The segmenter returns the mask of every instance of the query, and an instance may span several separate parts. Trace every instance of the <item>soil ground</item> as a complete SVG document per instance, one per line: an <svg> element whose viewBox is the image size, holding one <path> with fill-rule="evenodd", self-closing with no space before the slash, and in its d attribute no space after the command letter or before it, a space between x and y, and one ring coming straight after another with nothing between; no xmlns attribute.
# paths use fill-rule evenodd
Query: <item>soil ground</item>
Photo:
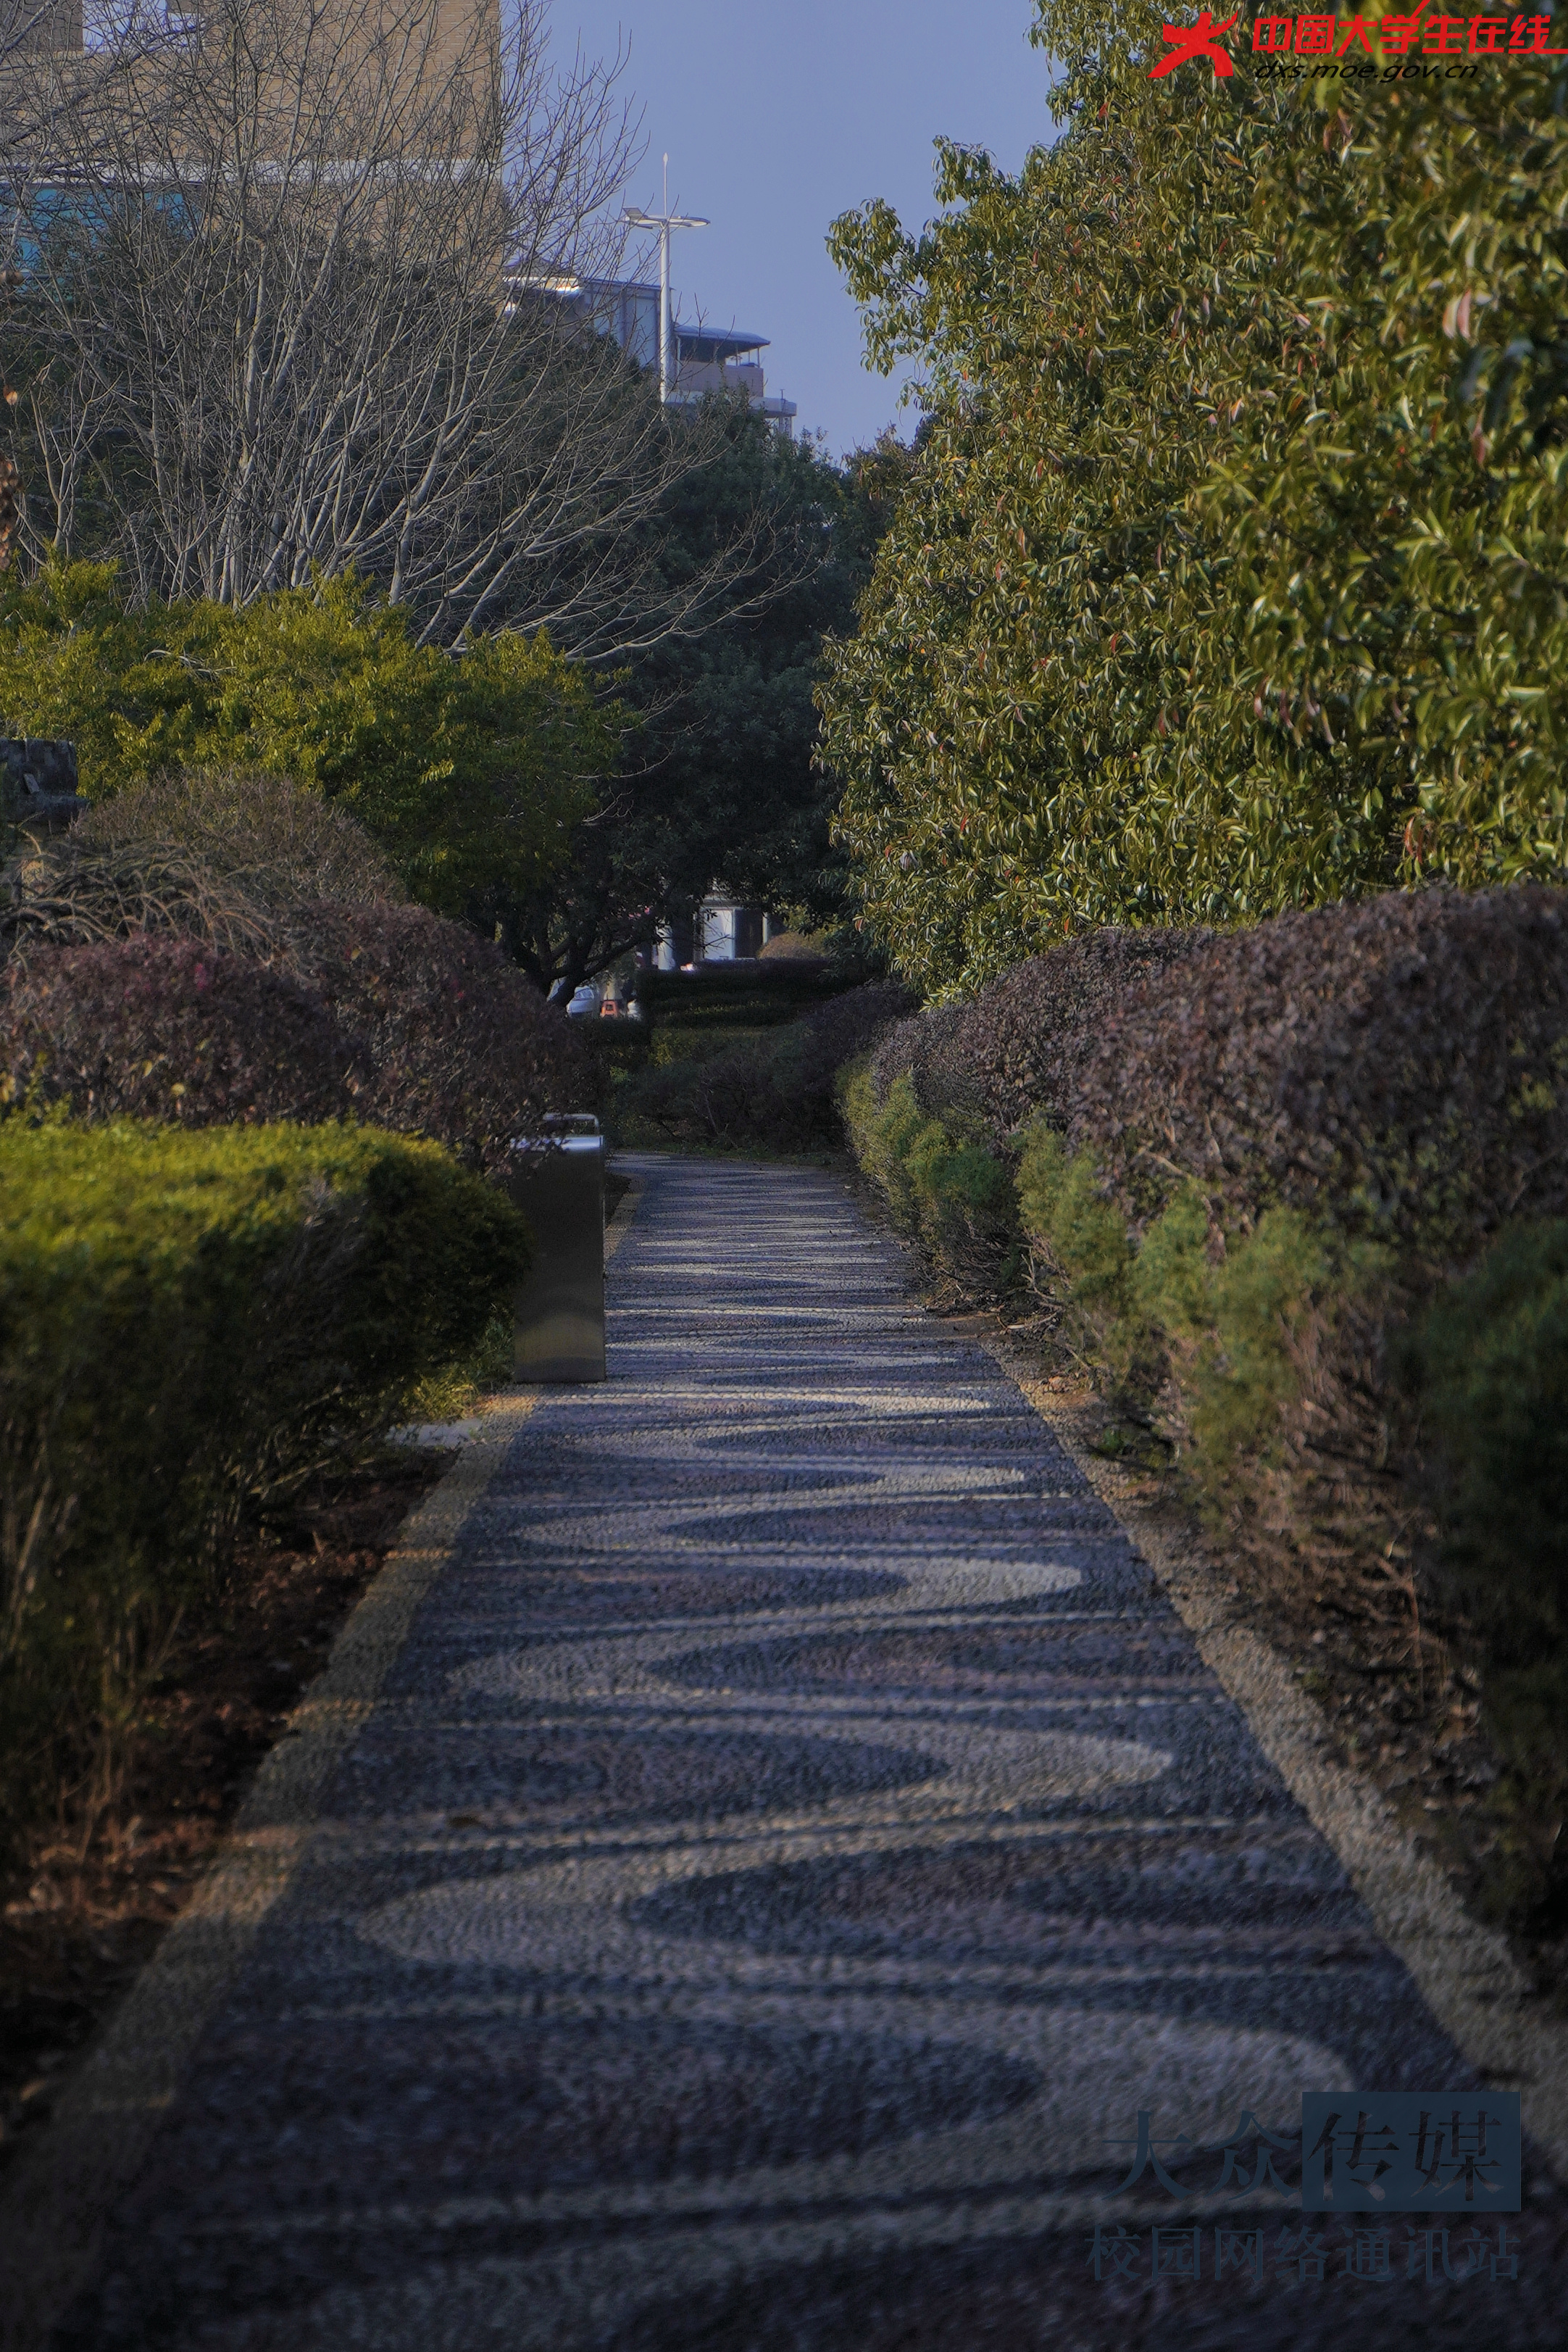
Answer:
<svg viewBox="0 0 1568 2352"><path fill-rule="evenodd" d="M221 1621L187 1633L178 1641L145 1712L142 1732L112 1820L99 1825L86 1847L68 1824L33 1845L21 1870L0 1882L0 2173L50 2111L76 2057L120 1998L195 1888L261 1760L280 1734L295 1700L323 1663L337 1633L392 1547L404 1518L451 1463L449 1452L397 1447L362 1473L325 1482L303 1496L288 1519L243 1549L235 1567L235 1601ZM606 1215L612 1215L631 1186L626 1176L606 1174Z"/></svg>
<svg viewBox="0 0 1568 2352"><path fill-rule="evenodd" d="M1096 1490L1123 1517L1154 1516L1233 1568L1233 1616L1266 1640L1325 1715L1335 1759L1379 1787L1399 1822L1444 1871L1471 1915L1506 1930L1515 1955L1539 1989L1568 2014L1568 1921L1543 1906L1524 1917L1508 1899L1551 1827L1520 1813L1481 1713L1479 1675L1467 1659L1466 1629L1400 1588L1356 1596L1341 1584L1320 1586L1273 1559L1249 1556L1243 1542L1205 1528L1177 1468L1151 1433L1127 1422L1099 1394L1082 1366L1063 1363L1048 1318L1019 1319L995 1302L965 1298L952 1283L933 1277L925 1308L957 1332L1006 1341L1009 1354L1031 1363L1052 1402L1051 1423L1085 1462ZM878 1203L859 1186L862 1206L874 1215Z"/></svg>
<svg viewBox="0 0 1568 2352"><path fill-rule="evenodd" d="M307 1492L287 1522L247 1546L236 1562L235 1600L221 1622L193 1629L179 1639L150 1702L114 1820L100 1826L86 1848L64 1828L34 1846L24 1869L5 1885L0 1912L0 2170L48 2114L76 2055L131 1981L189 1896L301 1688L319 1669L340 1626L392 1547L404 1517L449 1465L446 1453L396 1451L362 1472Z"/></svg>

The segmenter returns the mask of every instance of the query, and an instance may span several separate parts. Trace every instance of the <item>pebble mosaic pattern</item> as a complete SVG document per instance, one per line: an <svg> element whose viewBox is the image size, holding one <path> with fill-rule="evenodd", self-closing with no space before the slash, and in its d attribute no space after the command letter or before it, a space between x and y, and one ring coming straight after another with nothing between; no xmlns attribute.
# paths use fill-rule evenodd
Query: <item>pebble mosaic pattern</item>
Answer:
<svg viewBox="0 0 1568 2352"><path fill-rule="evenodd" d="M943 2352L958 2347L1556 2346L1563 2341L1560 2200L1537 2170L1519 2284L1347 2281L1276 2274L1282 2206L1230 2193L1186 2209L1115 2188L1138 2108L1199 2140L1219 2138L1247 2112L1290 2122L1303 2087L1444 2088L1473 2081L1109 1514L992 1360L912 1308L901 1254L868 1230L837 1180L792 1170L646 1159L639 1214L610 1270L612 1380L548 1393L467 1521L225 2009L213 2022L59 2347L172 2347L182 2352ZM1096 2284L1085 2259L1093 2223L1194 2223L1267 2232L1265 2276Z"/></svg>

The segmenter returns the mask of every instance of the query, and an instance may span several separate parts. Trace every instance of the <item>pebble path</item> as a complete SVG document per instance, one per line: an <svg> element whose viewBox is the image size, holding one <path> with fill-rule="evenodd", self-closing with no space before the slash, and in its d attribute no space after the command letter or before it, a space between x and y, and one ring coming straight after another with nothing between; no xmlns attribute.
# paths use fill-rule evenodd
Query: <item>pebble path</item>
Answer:
<svg viewBox="0 0 1568 2352"><path fill-rule="evenodd" d="M1388 2278L1346 2275L1348 2231L1311 2223L1275 2189L1218 2185L1244 2117L1291 2130L1306 2088L1448 2089L1474 2083L1116 1524L998 1365L911 1304L906 1263L827 1172L648 1157L629 1164L646 1190L611 1273L611 1381L547 1392L465 1526L226 2002L199 2039L183 2087L57 2345L236 2352L970 2352L970 2347L1561 2346L1560 2201L1540 2173L1515 2229L1521 2278L1407 2276L1418 2217L1396 2215ZM1180 2205L1133 2169L1139 2110L1190 2141ZM1091 2261L1096 2229L1122 2231L1127 2274Z"/></svg>

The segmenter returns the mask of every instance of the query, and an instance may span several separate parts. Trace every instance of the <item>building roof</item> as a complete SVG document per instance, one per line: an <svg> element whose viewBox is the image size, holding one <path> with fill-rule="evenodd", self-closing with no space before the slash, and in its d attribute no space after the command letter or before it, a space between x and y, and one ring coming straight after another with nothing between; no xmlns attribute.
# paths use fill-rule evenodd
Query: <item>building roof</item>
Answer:
<svg viewBox="0 0 1568 2352"><path fill-rule="evenodd" d="M680 346L681 356L700 362L711 362L733 357L741 352L768 348L770 339L754 333L735 330L719 330L702 324L688 324L677 321L673 329Z"/></svg>

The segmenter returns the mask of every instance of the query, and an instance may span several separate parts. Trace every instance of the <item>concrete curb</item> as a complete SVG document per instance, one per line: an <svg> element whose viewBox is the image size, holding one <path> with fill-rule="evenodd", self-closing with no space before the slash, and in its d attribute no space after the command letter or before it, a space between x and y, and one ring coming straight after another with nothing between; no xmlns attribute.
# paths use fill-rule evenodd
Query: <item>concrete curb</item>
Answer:
<svg viewBox="0 0 1568 2352"><path fill-rule="evenodd" d="M0 2342L7 2352L39 2352L91 2268L105 2215L132 2184L203 2031L230 1991L266 1918L286 1892L314 1827L326 1790L371 1713L421 1604L540 1391L516 1391L498 1397L486 1410L483 1428L406 1523L397 1545L338 1637L325 1669L293 1712L286 1730L264 1760L231 1832L204 1881L81 2064L50 2121L0 2198Z"/></svg>
<svg viewBox="0 0 1568 2352"><path fill-rule="evenodd" d="M1334 1849L1384 1940L1406 1964L1434 2015L1489 2084L1521 2091L1523 2125L1561 2180L1568 2181L1568 2023L1531 1990L1501 1935L1471 1918L1441 1869L1422 1853L1377 1788L1333 1758L1329 1720L1295 1681L1287 1662L1252 1629L1235 1623L1229 1582L1192 1530L1125 1493L1112 1466L1084 1450L1071 1407L1033 1376L1003 1342L982 1338L981 1343L1023 1392L1132 1537L1193 1636L1205 1663L1246 1716L1257 1739L1314 1826Z"/></svg>
<svg viewBox="0 0 1568 2352"><path fill-rule="evenodd" d="M134 2182L162 2116L172 2103L203 2030L228 1995L265 1920L288 1888L333 1777L369 1718L420 1606L440 1576L460 1532L500 1466L517 1430L546 1390L518 1388L486 1403L475 1431L438 1485L408 1519L391 1555L337 1638L323 1673L310 1687L261 1766L230 1833L202 1884L78 2069L40 2138L0 2194L0 2345L5 2352L39 2352L92 2266L105 2217ZM644 1189L634 1181L606 1226L606 1264L624 1242Z"/></svg>
<svg viewBox="0 0 1568 2352"><path fill-rule="evenodd" d="M635 1214L644 1189L643 1184L630 1179L629 1187L608 1223L605 1230L604 1257L607 1265L624 1240L629 1227Z"/></svg>

